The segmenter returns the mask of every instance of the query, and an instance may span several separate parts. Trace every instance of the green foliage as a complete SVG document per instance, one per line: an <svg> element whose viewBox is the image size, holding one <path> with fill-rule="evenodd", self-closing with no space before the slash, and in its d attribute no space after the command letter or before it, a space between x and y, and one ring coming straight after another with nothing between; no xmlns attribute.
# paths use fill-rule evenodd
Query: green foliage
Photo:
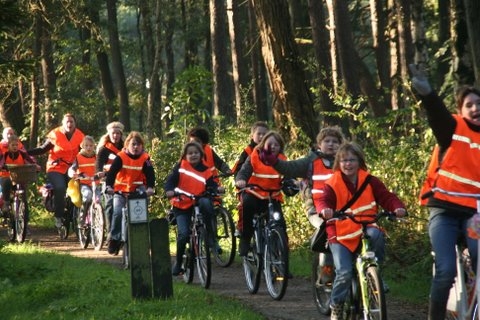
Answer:
<svg viewBox="0 0 480 320"><path fill-rule="evenodd" d="M173 86L173 92L172 99L169 103L169 108L162 118L168 117L171 121L170 133L175 132L184 133L191 127L207 125L211 122L211 114L210 107L212 87L212 76L210 72L201 66L193 66L183 71L177 78Z"/></svg>

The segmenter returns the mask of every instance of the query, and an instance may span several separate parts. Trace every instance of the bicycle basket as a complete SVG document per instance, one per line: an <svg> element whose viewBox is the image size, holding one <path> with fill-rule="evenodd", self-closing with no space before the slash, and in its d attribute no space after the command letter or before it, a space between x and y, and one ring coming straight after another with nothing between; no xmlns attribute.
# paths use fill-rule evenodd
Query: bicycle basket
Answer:
<svg viewBox="0 0 480 320"><path fill-rule="evenodd" d="M15 165L11 165L7 164L7 168L10 174L11 181L16 184L27 184L31 182L35 182L37 179L37 166L34 164Z"/></svg>

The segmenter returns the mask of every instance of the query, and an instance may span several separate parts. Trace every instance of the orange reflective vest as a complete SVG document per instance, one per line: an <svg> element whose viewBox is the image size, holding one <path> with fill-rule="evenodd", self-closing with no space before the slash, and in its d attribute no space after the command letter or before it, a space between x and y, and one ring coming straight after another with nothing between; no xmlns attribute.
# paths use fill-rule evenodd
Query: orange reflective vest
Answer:
<svg viewBox="0 0 480 320"><path fill-rule="evenodd" d="M360 242L362 231L362 226L348 219L343 220L336 220L335 223L337 241L346 247L352 252L354 252L358 246ZM378 208L371 185L369 183L358 198L346 212L357 214L377 214ZM341 210L342 208L353 196L343 180L341 172L338 170L333 173L332 177L325 182L327 185L331 186L335 193L336 197L336 211ZM369 174L366 170L359 169L357 187L361 186ZM357 219L362 221L362 218Z"/></svg>
<svg viewBox="0 0 480 320"><path fill-rule="evenodd" d="M200 195L206 191L206 181L213 175L209 169L203 171L199 171L194 168L188 161L182 160L180 164L179 170L179 179L178 184L175 190L181 192L192 195ZM178 197L174 197L170 199L171 204L175 207L181 209L186 210L194 205L194 200L184 196L180 196Z"/></svg>
<svg viewBox="0 0 480 320"><path fill-rule="evenodd" d="M20 152L16 159L13 159L7 155L9 154L7 152L5 155L4 153L5 160L5 164L18 165L22 165L26 163L24 158L22 154ZM8 170L0 170L0 178L9 178L10 176L10 174Z"/></svg>
<svg viewBox="0 0 480 320"><path fill-rule="evenodd" d="M427 169L427 175L425 180L421 188L419 196L420 205L426 205L428 201L428 198L422 200L422 196L433 188L435 179L439 166L439 146L435 144L434 150L433 148L431 159L429 165Z"/></svg>
<svg viewBox="0 0 480 320"><path fill-rule="evenodd" d="M473 132L468 126L465 119L458 115L453 115L457 123L455 131L452 137L452 141L443 158L436 176L435 186L448 191L452 191L464 193L480 193L480 170L478 170L478 165L480 157L480 133ZM436 199L450 202L458 205L477 209L476 200L472 198L465 198L450 196L437 192L432 196Z"/></svg>
<svg viewBox="0 0 480 320"><path fill-rule="evenodd" d="M91 186L92 182L91 178L95 175L95 164L96 158L95 154L91 157L87 157L79 153L76 158L78 167L77 168L76 173L79 174L84 173L82 174L86 177L84 178L80 178L80 183L82 184Z"/></svg>
<svg viewBox="0 0 480 320"><path fill-rule="evenodd" d="M114 144L109 141L105 143L104 147L110 151L109 155L108 153L108 158L106 163L104 164L103 169L104 171L108 171L110 168L113 161L117 155L120 151Z"/></svg>
<svg viewBox="0 0 480 320"><path fill-rule="evenodd" d="M250 161L253 169L252 174L248 181L248 184L255 184L260 186L268 190L281 189L282 180L283 176L271 166L266 165L262 163L260 159L258 150L255 149L250 156ZM264 200L268 199L269 193L259 189L250 189L245 192L250 193L260 199ZM279 191L272 194L273 198L278 201L283 201L283 197L281 191ZM278 158L282 160L287 160L286 156L282 154L278 154Z"/></svg>
<svg viewBox="0 0 480 320"><path fill-rule="evenodd" d="M312 176L311 178L312 182L312 187L311 191L313 200L319 199L323 191L324 186L326 181L333 175L333 171L331 168L327 168L324 163L322 158L318 158L313 161Z"/></svg>
<svg viewBox="0 0 480 320"><path fill-rule="evenodd" d="M117 173L114 185L114 192L123 192L128 193L133 192L139 187L145 185L146 178L143 172L143 167L145 163L149 158L149 156L146 152L142 153L138 159L133 159L123 151L121 151L116 155L122 159L122 167L118 173Z"/></svg>
<svg viewBox="0 0 480 320"><path fill-rule="evenodd" d="M85 135L79 129L75 129L75 130L70 140L68 140L66 136L63 132L62 127L58 127L50 132L47 137L51 142L54 146L49 152L49 154L46 166L46 172L57 172L65 174L73 162L80 149L80 145Z"/></svg>
<svg viewBox="0 0 480 320"><path fill-rule="evenodd" d="M248 145L244 150L244 151L249 157L252 154L253 148L251 145ZM236 172L241 169L237 167L240 165L238 159L234 166L232 170L232 172ZM242 164L243 166L243 163Z"/></svg>

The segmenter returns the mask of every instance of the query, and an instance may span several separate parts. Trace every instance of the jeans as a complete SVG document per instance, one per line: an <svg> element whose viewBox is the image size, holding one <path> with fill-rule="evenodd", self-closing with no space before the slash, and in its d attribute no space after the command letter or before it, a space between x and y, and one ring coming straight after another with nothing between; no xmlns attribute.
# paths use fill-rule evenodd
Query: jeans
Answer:
<svg viewBox="0 0 480 320"><path fill-rule="evenodd" d="M47 180L52 184L54 193L55 210L54 215L57 218L63 218L65 210L65 202L66 192L67 186L69 179L68 175L57 172L47 172Z"/></svg>
<svg viewBox="0 0 480 320"><path fill-rule="evenodd" d="M454 281L456 274L456 256L455 247L458 238L463 235L467 236L467 226L468 218L464 216L459 217L459 215L455 216L453 212L448 212L447 210L438 208L430 208L429 231L430 240L435 256L435 274L432 280L430 292L430 301L445 309L450 289ZM466 243L473 262L474 270L476 270L477 252L477 240L466 237Z"/></svg>
<svg viewBox="0 0 480 320"><path fill-rule="evenodd" d="M331 299L331 305L340 305L344 303L350 288L353 274L353 265L356 254L352 252L340 243L330 243L329 246L333 256L336 274L332 290ZM370 237L370 249L375 252L379 263L383 262L385 255L385 237L383 232L379 229L375 227L367 227L367 233Z"/></svg>
<svg viewBox="0 0 480 320"><path fill-rule="evenodd" d="M122 211L124 207L127 200L126 197L120 194L114 194L113 199L113 211L111 223L110 228L109 239L114 240L121 241L122 221Z"/></svg>

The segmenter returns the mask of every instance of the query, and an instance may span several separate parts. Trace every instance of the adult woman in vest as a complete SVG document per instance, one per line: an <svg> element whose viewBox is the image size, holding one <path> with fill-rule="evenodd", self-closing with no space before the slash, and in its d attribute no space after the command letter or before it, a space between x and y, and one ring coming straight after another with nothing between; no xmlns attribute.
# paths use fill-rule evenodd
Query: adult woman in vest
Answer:
<svg viewBox="0 0 480 320"><path fill-rule="evenodd" d="M268 190L282 189L283 176L272 167L262 162L261 156L264 152L261 150L268 150L268 152L283 160L288 159L283 155L285 143L281 135L273 131L269 131L246 160L242 166L235 179L235 185L239 188L243 188L248 184L256 184ZM240 238L239 251L240 256L245 256L248 252L250 241L254 231L253 226L253 216L255 212L259 212L267 210L269 193L259 189L251 189L244 192L241 197L243 209L243 231ZM274 208L275 211L282 212L281 204L283 201L283 196L280 190L272 195ZM285 225L285 220L281 222Z"/></svg>
<svg viewBox="0 0 480 320"><path fill-rule="evenodd" d="M127 136L125 143L125 148L118 153L106 175L106 193L113 195L113 211L109 236L108 253L113 255L117 255L121 246L121 232L122 210L127 200L123 194L143 190L148 197L154 194L155 178L155 173L149 155L144 150L144 140L139 132L133 131Z"/></svg>
<svg viewBox="0 0 480 320"><path fill-rule="evenodd" d="M193 141L185 144L180 161L175 165L167 179L164 187L166 195L170 200L176 220L178 233L177 238L177 243L176 262L171 273L175 276L179 275L185 271L181 269L185 248L189 238L191 217L193 213L194 200L183 196L175 197L175 191L177 190L188 194L201 195L207 190L217 190L218 186L210 169L202 160L204 156L203 151L203 147L198 143ZM213 200L208 197L203 197L198 200L200 209L204 216L208 233L213 234L212 218L214 214ZM218 250L218 245L211 236L212 245L217 246L216 250Z"/></svg>
<svg viewBox="0 0 480 320"><path fill-rule="evenodd" d="M356 214L377 214L379 206L394 213L399 217L403 217L406 213L405 207L395 194L389 192L383 183L377 178L368 173L363 152L359 146L353 143L344 143L338 150L333 167L334 173L325 183L324 191L319 198L315 200L315 206L321 217L327 220L331 219L335 211L343 208L370 175L369 181L365 188L358 198L346 211ZM326 231L330 249L333 256L336 274L331 295L331 320L341 319L343 305L346 299L353 275L352 264L354 253L361 240L361 226L348 219L327 221ZM383 262L385 242L384 234L375 224L367 228L372 248L376 253L379 262Z"/></svg>
<svg viewBox="0 0 480 320"><path fill-rule="evenodd" d="M80 145L84 137L84 133L77 128L75 118L72 113L68 113L63 116L62 125L50 131L47 136L46 141L39 147L28 151L29 154L34 156L48 152L48 158L46 166L47 180L53 185L55 206L55 226L59 229L62 225L62 219L64 215L65 207L65 198L67 186L69 178L67 173L68 169L74 161L76 156L80 150Z"/></svg>
<svg viewBox="0 0 480 320"><path fill-rule="evenodd" d="M434 170L430 169L427 177L431 184L444 190L467 193L480 193L480 171L478 167L480 155L480 89L463 85L456 91L456 106L457 114L451 114L441 99L431 88L423 69L411 64L410 68L412 75L412 86L420 95L422 105L426 111L429 124L437 141L438 149L438 156L432 161L438 165ZM455 245L460 235L465 235L469 252L473 259L475 266L477 262L477 240L467 237L467 221L476 211L476 199L454 197L436 193L428 198L427 203L430 212L429 223L429 234L431 243L435 256L435 274L432 280L430 292L429 319L444 319L449 292L456 274L455 259Z"/></svg>
<svg viewBox="0 0 480 320"><path fill-rule="evenodd" d="M124 144L124 140L123 136L124 126L121 122L116 121L108 124L106 128L107 133L100 138L97 150L97 154L95 166L97 174L100 178L106 176L106 173L110 168L116 156L121 150ZM111 228L110 223L112 219L113 209L113 196L104 193L105 205L104 212L105 214L107 230L107 234L109 234Z"/></svg>

